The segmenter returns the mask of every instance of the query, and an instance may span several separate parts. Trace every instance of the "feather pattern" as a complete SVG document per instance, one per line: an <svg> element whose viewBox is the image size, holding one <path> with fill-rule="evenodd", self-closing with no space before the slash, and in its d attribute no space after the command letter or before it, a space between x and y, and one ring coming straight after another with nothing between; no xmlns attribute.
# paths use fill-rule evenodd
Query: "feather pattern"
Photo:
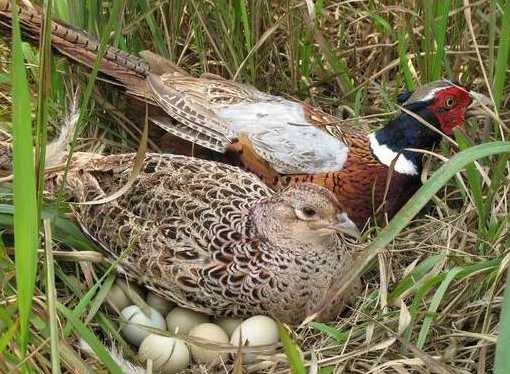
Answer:
<svg viewBox="0 0 510 374"><path fill-rule="evenodd" d="M155 292L191 309L214 315L243 316L261 313L292 323L300 321L321 302L330 288L350 265L353 257L342 239L329 228L343 210L331 192L315 185L303 184L275 194L255 176L228 165L181 156L150 154L145 157L143 169L131 189L115 200L101 205L78 204L74 208L77 218L86 233L104 247L112 261L119 261L120 268L128 277L142 282ZM75 202L85 202L109 195L126 183L134 158L133 154L108 156L75 154L68 178L68 192ZM316 210L321 217L319 221L298 220L295 211L303 206ZM50 176L48 187L50 193L60 184L61 172ZM339 312L348 296L335 301L328 318Z"/></svg>
<svg viewBox="0 0 510 374"><path fill-rule="evenodd" d="M318 173L341 170L348 154L348 149L343 141L327 132L307 122L304 109L301 104L263 93L252 87L216 78L195 78L172 73L161 76L151 75L147 82L154 95L154 98L166 112L189 128L209 139L196 142L208 148L223 152L231 141L238 138L243 133L247 134L258 157L268 162L273 169L282 174ZM175 135L186 138L187 134L182 131L182 127L169 129L164 127Z"/></svg>

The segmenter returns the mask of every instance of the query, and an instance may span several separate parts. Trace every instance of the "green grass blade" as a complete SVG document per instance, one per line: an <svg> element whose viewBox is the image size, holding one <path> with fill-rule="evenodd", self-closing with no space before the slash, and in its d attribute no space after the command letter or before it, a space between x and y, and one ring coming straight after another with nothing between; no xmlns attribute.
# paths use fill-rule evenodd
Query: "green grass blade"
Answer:
<svg viewBox="0 0 510 374"><path fill-rule="evenodd" d="M79 8L82 10L87 10L87 12L82 11L80 18L82 21L85 28L85 21L86 23L86 30L90 33L98 35L99 31L98 22L101 22L101 12L100 7L97 0L86 0L86 4Z"/></svg>
<svg viewBox="0 0 510 374"><path fill-rule="evenodd" d="M36 122L36 133L35 156L37 183L37 202L40 215L45 178L44 180L45 161L47 137L48 111L48 106L51 95L51 78L52 74L51 69L51 30L52 8L52 0L47 0L45 11L46 16L43 25L43 32L41 38L41 45L39 50L40 56L38 95Z"/></svg>
<svg viewBox="0 0 510 374"><path fill-rule="evenodd" d="M10 84L11 82L11 76L8 74L3 73L1 74L0 75L0 84Z"/></svg>
<svg viewBox="0 0 510 374"><path fill-rule="evenodd" d="M438 285L440 285L435 295L436 300L430 303L429 310L438 310L433 304L437 303L443 295L443 291L438 291L442 283L446 288L451 281L443 283L450 273L442 273L427 279L419 284L415 291L416 291L411 306L408 308L412 318L411 322L406 330L404 337L409 342L418 315L419 309L425 302L424 298L430 291ZM455 279L460 280L466 280L470 277L483 273L487 273L495 270L501 263L501 258L497 258L492 260L474 263L475 264L459 267L459 271L455 271ZM395 301L390 300L390 304Z"/></svg>
<svg viewBox="0 0 510 374"><path fill-rule="evenodd" d="M402 30L397 31L398 48L400 68L404 77L406 88L410 91L414 91L415 88L413 80L413 76L411 70L409 66L410 62L408 55L409 51L408 50L408 34L405 30L404 26L402 26Z"/></svg>
<svg viewBox="0 0 510 374"><path fill-rule="evenodd" d="M416 268L401 280L388 297L388 301L392 303L406 291L415 286L424 276L428 274L431 269L439 263L444 257L442 254L429 257L416 266Z"/></svg>
<svg viewBox="0 0 510 374"><path fill-rule="evenodd" d="M112 358L104 346L100 341L93 333L90 329L77 318L73 314L70 310L63 305L57 302L57 308L61 314L63 314L74 329L81 338L90 346L97 356L100 361L107 367L110 373L117 374L122 374L123 372Z"/></svg>
<svg viewBox="0 0 510 374"><path fill-rule="evenodd" d="M493 169L493 172L491 178L491 184L487 193L484 206L484 212L480 212L479 214L485 217L490 218L490 213L494 198L498 189L502 184L506 182L505 176L505 172L507 168L507 162L510 156L505 154L500 157L496 165Z"/></svg>
<svg viewBox="0 0 510 374"><path fill-rule="evenodd" d="M419 349L423 349L431 326L434 319L435 314L441 302L447 291L449 284L455 279L457 275L461 272L462 268L456 267L449 271L445 278L441 283L434 295L429 306L428 313L424 320L418 337L417 344L416 344Z"/></svg>
<svg viewBox="0 0 510 374"><path fill-rule="evenodd" d="M411 320L408 325L404 332L403 337L405 342L409 343L415 326L417 322L418 314L420 306L424 303L424 298L430 291L433 288L442 281L442 275L437 275L424 281L417 289L412 302L409 308L409 312L411 316Z"/></svg>
<svg viewBox="0 0 510 374"><path fill-rule="evenodd" d="M14 337L16 332L17 332L19 326L17 322L15 324L11 325L5 333L1 336L0 337L0 354L2 354L5 350L11 341Z"/></svg>
<svg viewBox="0 0 510 374"><path fill-rule="evenodd" d="M422 48L424 52L423 62L424 60L423 68L423 72L425 76L426 82L431 80L432 65L432 61L434 56L434 37L433 33L434 27L434 0L428 0L421 3L423 7L424 29L424 36L422 39Z"/></svg>
<svg viewBox="0 0 510 374"><path fill-rule="evenodd" d="M334 372L334 368L330 367L321 367L323 368L319 368L318 373L319 374L333 374Z"/></svg>
<svg viewBox="0 0 510 374"><path fill-rule="evenodd" d="M311 19L312 15L308 15L306 16L309 29L313 36L322 54L334 73L338 78L339 87L343 94L349 93L353 90L354 86L348 66L345 61L337 56L334 50L319 28L317 19L320 18L320 14L316 8L315 16L315 20Z"/></svg>
<svg viewBox="0 0 510 374"><path fill-rule="evenodd" d="M77 137L84 122L84 120L88 114L87 110L94 86L99 70L102 58L108 47L108 43L107 42L111 36L111 31L115 30L114 35L118 33L121 26L120 19L121 19L120 15L124 2L121 0L114 0L111 7L109 20L101 36L100 40L101 40L95 61L92 70L89 75L86 87L80 105L80 112L76 131L74 133L70 146L69 154L73 153ZM64 182L62 185L58 194L58 200L63 201L64 184L66 179L71 159L71 157L68 157L63 178Z"/></svg>
<svg viewBox="0 0 510 374"><path fill-rule="evenodd" d="M414 294L411 304L408 309L409 314L411 318L407 326L404 331L403 336L406 343L409 343L414 330L414 328L417 323L421 306L425 304L426 302L425 298L428 293L439 284L444 278L443 274L438 274L438 270L437 268L422 279L415 286L412 290L409 290L409 293L413 292Z"/></svg>
<svg viewBox="0 0 510 374"><path fill-rule="evenodd" d="M485 230L486 218L484 215L484 203L482 193L482 181L479 173L474 164L466 165L466 174L474 204L478 210L479 214L479 227L482 235ZM459 145L459 149L462 150L469 148L471 145L466 138L460 131L456 131L455 133L457 141Z"/></svg>
<svg viewBox="0 0 510 374"><path fill-rule="evenodd" d="M94 299L90 304L89 308L89 312L85 320L86 323L90 323L100 308L105 302L105 300L108 295L108 293L112 286L115 280L115 275L111 274L104 282L99 290L96 295Z"/></svg>
<svg viewBox="0 0 510 374"><path fill-rule="evenodd" d="M431 76L431 80L436 80L441 78L442 72L441 66L442 67L445 54L445 45L447 32L448 20L448 15L450 8L451 0L442 0L437 3L438 7L436 17L434 24L435 25L434 29L435 47L436 51L432 63Z"/></svg>
<svg viewBox="0 0 510 374"><path fill-rule="evenodd" d="M19 22L17 14L17 5L13 2L12 70L12 93L13 159L14 179L13 186L15 208L14 215L15 253L17 292L17 299L20 318L20 347L22 354L25 354L27 347L32 302L35 286L38 240L38 215L36 199L36 185L34 167L31 116L29 92L23 56Z"/></svg>
<svg viewBox="0 0 510 374"><path fill-rule="evenodd" d="M220 49L216 40L211 33L209 29L208 24L202 12L203 9L197 5L195 0L191 0L192 5L196 16L200 24L204 34L204 41L206 38L210 42L212 47L217 55L224 64L225 69L227 70L230 76L233 76L237 68L233 68ZM238 65L236 62L235 66L237 67ZM200 45L201 49L204 46ZM199 36L198 40L201 40Z"/></svg>
<svg viewBox="0 0 510 374"><path fill-rule="evenodd" d="M494 76L495 60L495 46L497 27L497 0L490 0L490 12L489 16L490 18L489 25L488 48L489 46L488 57L488 72L489 76Z"/></svg>
<svg viewBox="0 0 510 374"><path fill-rule="evenodd" d="M463 267L456 267L445 273L441 273L425 282L417 291L412 304L409 310L412 316L412 321L406 332L405 336L408 342L412 332L412 328L416 322L416 318L419 308L424 302L424 298L427 293L438 284L440 284L433 296L429 306L428 312L424 319L418 338L417 347L423 349L429 331L436 313L441 301L448 293L448 286L454 279L463 280L478 274L495 270L501 263L501 257L490 261L479 262Z"/></svg>
<svg viewBox="0 0 510 374"><path fill-rule="evenodd" d="M4 324L4 326L8 326L9 327L13 325L14 323L11 318L11 314L8 312L6 308L2 307L0 307L0 323Z"/></svg>
<svg viewBox="0 0 510 374"><path fill-rule="evenodd" d="M51 219L54 226L53 238L73 248L83 250L95 250L100 251L100 248L83 234L76 224L59 214L51 208L46 207L42 210L41 215L42 219ZM12 205L4 204L0 204L0 226L11 227L13 224L14 207Z"/></svg>
<svg viewBox="0 0 510 374"><path fill-rule="evenodd" d="M252 38L252 31L249 18L246 0L242 0L238 2L240 7L241 13L241 19L242 21L245 40L244 39L246 51L249 51L252 47L253 43Z"/></svg>
<svg viewBox="0 0 510 374"><path fill-rule="evenodd" d="M508 65L510 42L510 0L506 0L504 6L504 13L502 18L499 44L495 70L494 85L494 100L497 109L499 109L503 98L505 84Z"/></svg>
<svg viewBox="0 0 510 374"><path fill-rule="evenodd" d="M71 312L74 319L79 319L86 309L92 302L93 296L97 295L98 291L102 289L110 274L115 268L116 264L115 263L110 266L99 280L87 291L85 295L80 298L80 302L78 304ZM71 328L72 324L68 324L63 328L63 333L64 337L70 336Z"/></svg>
<svg viewBox="0 0 510 374"><path fill-rule="evenodd" d="M494 374L506 374L510 373L510 297L510 272L507 271L507 278L502 307L500 320L499 335L497 339Z"/></svg>
<svg viewBox="0 0 510 374"><path fill-rule="evenodd" d="M347 338L347 334L329 325L322 323L313 321L310 325L314 329L323 333L334 340L335 341L339 344L343 343Z"/></svg>
<svg viewBox="0 0 510 374"><path fill-rule="evenodd" d="M246 52L247 54L252 50L253 46L252 28L247 7L247 0L241 0L239 3L241 14L241 18L243 27L244 41ZM250 58L250 65L249 63L251 77L251 81L254 82L256 77L255 76L255 66L254 61L255 63L253 53Z"/></svg>
<svg viewBox="0 0 510 374"><path fill-rule="evenodd" d="M279 336L283 346L286 355L291 369L291 374L306 374L305 366L298 347L288 332L286 327L280 323L278 323Z"/></svg>
<svg viewBox="0 0 510 374"><path fill-rule="evenodd" d="M46 270L46 296L49 319L50 337L50 343L52 370L52 374L61 374L60 366L59 339L57 313L56 309L57 295L55 280L54 261L52 244L51 223L47 218L43 223L45 236Z"/></svg>
<svg viewBox="0 0 510 374"><path fill-rule="evenodd" d="M168 49L163 35L161 26L156 20L154 13L155 8L152 1L151 3L149 0L140 0L139 3L140 6L143 10L143 15L148 26L152 36L152 40L157 53L164 57L169 57Z"/></svg>

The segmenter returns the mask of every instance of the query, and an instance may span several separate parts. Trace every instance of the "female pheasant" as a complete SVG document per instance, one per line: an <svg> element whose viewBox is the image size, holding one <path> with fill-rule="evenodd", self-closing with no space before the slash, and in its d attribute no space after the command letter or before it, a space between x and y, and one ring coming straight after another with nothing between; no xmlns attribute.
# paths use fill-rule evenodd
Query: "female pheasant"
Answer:
<svg viewBox="0 0 510 374"><path fill-rule="evenodd" d="M113 260L119 260L120 267L130 278L140 281L155 292L185 307L212 315L243 316L263 313L290 323L298 323L317 306L352 262L351 252L337 232L357 235L358 231L332 193L326 189L312 184L301 184L273 194L271 190L251 174L229 165L175 155L150 154L145 157L142 171L129 191L111 202L97 205L77 205L76 210L77 218L84 230L107 250ZM76 202L90 201L109 195L125 185L132 167L134 155L92 156L78 154L68 178L68 190ZM334 317L348 297L335 302L326 318ZM52 178L52 185L58 185L59 174Z"/></svg>
<svg viewBox="0 0 510 374"><path fill-rule="evenodd" d="M88 153L76 153L73 157L66 181L66 191L70 201L83 204L72 204L77 220L85 232L103 248L112 262L118 261L118 270L162 296L190 309L217 316L247 316L255 314L265 314L289 323L298 323L325 301L329 289L337 287L340 278L352 265L352 252L338 232L357 237L359 232L333 194L320 186L305 183L274 193L255 176L234 166L184 156L164 154L147 154L142 169L131 188L119 197L104 203L89 203L116 192L127 183L135 158L134 154L104 156ZM351 300L359 286L358 282L352 285L348 293L334 301L322 318L330 319L340 312L344 303ZM0 142L0 169L3 175L11 173L11 143L6 139ZM46 189L50 196L59 191L64 172L54 172L48 175ZM61 163L60 150L65 137L61 137L49 150L48 159L57 164Z"/></svg>
<svg viewBox="0 0 510 374"><path fill-rule="evenodd" d="M408 149L430 150L441 141L441 133L451 135L454 128L461 126L484 97L446 80L429 83L401 100L403 107L415 115L403 112L381 129L370 133L353 129L340 119L304 104L263 93L252 87L210 75L199 78L192 77L163 58L149 53L144 54L145 61L112 47L107 50L100 69L125 87L129 94L152 101L165 112L151 108L150 120L178 137L218 152L225 152L246 169L256 174L269 186L277 190L296 183L311 182L332 190L360 229L372 217L392 217L420 186L422 154ZM53 25L52 44L61 53L76 61L90 66L94 63L99 44L85 34L56 21ZM23 8L19 14L25 34L33 39L37 39L41 21L40 11ZM7 21L10 17L10 1L0 0L0 25L9 26ZM432 125L433 129L425 126L415 117L420 117Z"/></svg>

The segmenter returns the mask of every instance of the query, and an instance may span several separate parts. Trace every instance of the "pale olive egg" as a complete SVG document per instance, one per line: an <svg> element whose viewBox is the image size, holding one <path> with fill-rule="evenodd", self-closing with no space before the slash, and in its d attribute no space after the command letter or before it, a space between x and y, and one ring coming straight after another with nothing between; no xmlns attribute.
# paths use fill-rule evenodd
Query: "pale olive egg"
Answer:
<svg viewBox="0 0 510 374"><path fill-rule="evenodd" d="M244 346L245 345L252 347L277 343L279 339L278 327L275 321L267 316L258 315L249 318L242 322L234 331L231 336L230 343L235 346L238 347L240 343ZM247 363L252 363L256 357L252 354L244 354L244 361Z"/></svg>
<svg viewBox="0 0 510 374"><path fill-rule="evenodd" d="M121 328L122 335L125 337L128 342L138 347L142 341L149 335L152 333L150 329L159 329L163 330L167 327L165 321L162 315L154 308L150 307L150 316L145 315L141 309L136 305L131 305L121 310L121 316L128 322L123 322ZM143 327L143 326L149 327L147 329Z"/></svg>
<svg viewBox="0 0 510 374"><path fill-rule="evenodd" d="M173 337L167 337L154 334L150 334L142 342L139 349L139 356L144 361L151 359L153 362L153 367L158 373L169 374L177 373L187 368L190 362L190 354L186 345L183 341Z"/></svg>
<svg viewBox="0 0 510 374"><path fill-rule="evenodd" d="M192 328L189 332L189 336L199 338L202 343L214 346L214 343L228 344L229 338L225 331L218 325L211 323L202 323ZM227 358L229 354L219 352L213 349L209 349L202 345L198 346L191 343L190 347L192 356L195 361L199 363L209 364L213 362L219 362L219 356L224 362Z"/></svg>
<svg viewBox="0 0 510 374"><path fill-rule="evenodd" d="M227 334L230 338L235 329L242 323L242 320L238 318L224 317L223 318L219 318L215 319L214 323L221 327Z"/></svg>
<svg viewBox="0 0 510 374"><path fill-rule="evenodd" d="M162 315L166 315L175 305L174 303L154 293L149 291L146 300L148 305L152 306L154 308L159 311Z"/></svg>
<svg viewBox="0 0 510 374"><path fill-rule="evenodd" d="M128 297L122 289L122 288L115 284L110 288L110 289L106 297L106 300L110 302L118 311L121 311L129 305L133 303L131 301Z"/></svg>
<svg viewBox="0 0 510 374"><path fill-rule="evenodd" d="M188 334L191 329L199 324L209 322L209 316L187 309L179 307L175 307L167 316L166 319L168 331L172 334Z"/></svg>

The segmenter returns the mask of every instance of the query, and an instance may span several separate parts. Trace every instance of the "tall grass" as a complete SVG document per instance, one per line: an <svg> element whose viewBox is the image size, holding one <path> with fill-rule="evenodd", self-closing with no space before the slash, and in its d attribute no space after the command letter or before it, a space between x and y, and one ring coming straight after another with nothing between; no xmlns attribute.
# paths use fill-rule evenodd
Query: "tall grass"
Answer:
<svg viewBox="0 0 510 374"><path fill-rule="evenodd" d="M112 31L115 31L115 35L119 30L121 25L118 18L124 5L122 0L113 0L111 13L105 28L102 30L100 47L97 52L97 56L91 71L88 77L87 83L82 97L80 103L79 116L74 134L70 146L69 154L73 154L77 137L86 125L86 120L89 115L88 109L94 86L99 70L100 62L107 48L109 37ZM65 172L63 178L64 182L61 187L59 194L59 201L63 199L64 186L71 158L68 156ZM70 9L74 9L72 6Z"/></svg>
<svg viewBox="0 0 510 374"><path fill-rule="evenodd" d="M495 367L495 374L505 374L510 372L510 359L508 358L510 346L510 271L507 275L506 287L503 300L503 305L501 313L500 333L498 338L498 342L496 350Z"/></svg>
<svg viewBox="0 0 510 374"><path fill-rule="evenodd" d="M39 73L38 98L37 104L36 127L35 157L37 186L37 203L39 216L42 203L42 197L44 189L44 174L47 138L48 116L48 110L51 94L51 62L51 37L52 1L48 0L45 9L45 18L43 26L43 30L40 43Z"/></svg>
<svg viewBox="0 0 510 374"><path fill-rule="evenodd" d="M44 170L49 110L53 103L51 85L53 76L50 43L50 24L52 9L52 0L45 3L46 22L44 23L39 56L33 56L21 42L19 27L17 18L13 18L11 78L9 82L12 86L12 118L14 183L13 184L14 210L7 205L3 205L2 213L13 214L12 224L6 215L0 220L14 225L16 272L16 295L20 319L12 322L9 309L0 308L1 320L10 327L0 337L0 353L12 343L11 339L17 336L22 356L7 355L10 365L28 365L25 357L28 347L40 344L40 339L48 338L50 342L51 372L60 373L61 354L66 363L73 362L73 351L68 348L61 349L62 334L59 326L57 310L66 318L71 318L70 322L78 332L98 355L100 359L111 372L121 372L103 345L83 323L74 320L75 316L67 314L70 310L58 303L55 278L55 266L52 251L52 224L56 227L57 237L75 247L83 246L84 237L60 217L43 210L42 195L44 188ZM38 222L41 215L44 219L46 258L45 281L38 286L46 289L48 324L33 315L32 301L35 295L36 276L39 242L39 231ZM24 59L28 56L32 63L39 64L38 72L31 67L31 74L38 81L37 90L35 160L34 164L31 103ZM106 45L106 40L113 28L118 28L118 16L122 7L122 1L114 1L109 22L105 28L102 46L102 52ZM91 74L82 103L82 114L86 113L87 103L90 99L97 70ZM37 330L43 331L42 336L30 334L31 324L35 324ZM67 11L60 1L60 12ZM14 8L13 14L17 14Z"/></svg>
<svg viewBox="0 0 510 374"><path fill-rule="evenodd" d="M510 0L505 0L503 7L503 13L500 24L499 45L494 75L494 88L493 92L495 105L496 110L500 110L503 97L505 84L507 81L507 73L509 66L510 36ZM500 374L506 373L510 371L510 342L510 273L507 269L507 279L500 319L501 321L495 360L495 373ZM495 169L500 181L503 173L508 170L507 165L508 157L502 159ZM492 188L488 196L492 199L495 195ZM486 214L489 208L487 206L483 213Z"/></svg>
<svg viewBox="0 0 510 374"><path fill-rule="evenodd" d="M510 1L506 0L504 3L503 14L500 25L501 30L499 34L499 44L494 77L494 99L496 108L500 108L503 97L503 92L505 85L508 66L510 43Z"/></svg>
<svg viewBox="0 0 510 374"><path fill-rule="evenodd" d="M51 25L53 10L53 4L51 0L47 0L44 10L45 15L40 42L39 57L39 77L36 122L35 163L37 211L37 220L38 224L41 222L42 202L45 180L45 167L49 105L52 92L52 76L51 72L52 68L51 39ZM44 245L46 254L45 258L46 288L46 295L48 315L49 316L51 361L52 373L57 374L61 373L60 366L60 356L58 348L60 337L57 324L58 320L56 305L57 289L56 291L52 247L51 222L48 220L44 220Z"/></svg>
<svg viewBox="0 0 510 374"><path fill-rule="evenodd" d="M443 74L443 70L445 53L445 49L448 29L447 30L448 22L448 14L450 10L451 4L450 0L439 1L436 5L437 9L432 24L426 28L431 27L433 32L433 38L431 38L435 44L435 52L430 73L430 80L436 80L441 78ZM431 4L432 2L427 3Z"/></svg>
<svg viewBox="0 0 510 374"><path fill-rule="evenodd" d="M38 214L36 194L36 184L33 153L31 106L24 62L18 17L14 15L13 22L12 49L12 62L11 66L12 76L12 122L13 144L13 165L14 183L13 187L14 201L14 227L17 297L20 323L19 342L22 355L25 356L30 339L29 335L30 319L32 308L32 299L34 294L37 258L37 250L39 246L38 227ZM16 5L13 0L13 14L16 15Z"/></svg>

